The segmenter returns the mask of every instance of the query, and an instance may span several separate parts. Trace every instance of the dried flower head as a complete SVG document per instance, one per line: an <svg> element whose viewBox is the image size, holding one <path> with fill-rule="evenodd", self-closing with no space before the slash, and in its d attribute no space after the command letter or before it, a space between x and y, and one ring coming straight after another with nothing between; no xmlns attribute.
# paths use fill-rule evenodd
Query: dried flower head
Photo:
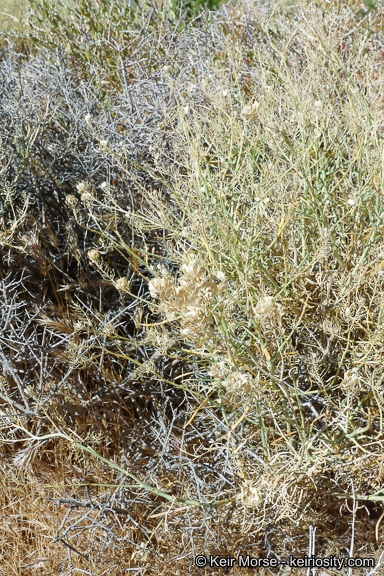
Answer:
<svg viewBox="0 0 384 576"><path fill-rule="evenodd" d="M77 204L77 200L75 196L70 194L66 196L66 203L71 206L75 206Z"/></svg>
<svg viewBox="0 0 384 576"><path fill-rule="evenodd" d="M157 277L148 282L148 285L151 297L154 299L160 299L160 296L165 297L169 295L169 291L173 286L172 280L166 277L161 278Z"/></svg>
<svg viewBox="0 0 384 576"><path fill-rule="evenodd" d="M354 370L349 370L345 372L343 380L340 385L340 386L343 390L348 391L359 390L361 387L360 381L358 377L357 372Z"/></svg>
<svg viewBox="0 0 384 576"><path fill-rule="evenodd" d="M168 321L178 320L181 325L181 335L186 339L200 344L208 338L212 332L209 323L210 312L208 307L212 300L214 294L220 294L222 288L212 278L207 279L205 268L195 259L188 259L181 267L181 274L178 281L163 270L159 270L162 276L151 280L149 286L151 297L159 301L159 308Z"/></svg>
<svg viewBox="0 0 384 576"><path fill-rule="evenodd" d="M244 116L250 120L256 120L258 116L257 111L260 105L258 101L254 101L251 105L245 106L242 112Z"/></svg>
<svg viewBox="0 0 384 576"><path fill-rule="evenodd" d="M274 328L278 326L280 321L280 312L278 306L272 297L268 296L261 298L258 302L254 310L255 317L260 321L264 328Z"/></svg>
<svg viewBox="0 0 384 576"><path fill-rule="evenodd" d="M226 389L229 394L249 393L252 387L252 378L250 374L245 374L239 371L233 371L222 383Z"/></svg>
<svg viewBox="0 0 384 576"><path fill-rule="evenodd" d="M80 321L75 321L73 325L73 328L75 332L79 332L79 331L84 329L86 327L85 323Z"/></svg>
<svg viewBox="0 0 384 576"><path fill-rule="evenodd" d="M87 252L87 254L88 258L93 262L97 263L100 259L100 254L98 250L96 249L92 249Z"/></svg>
<svg viewBox="0 0 384 576"><path fill-rule="evenodd" d="M118 290L122 292L129 289L129 285L128 281L126 277L121 277L115 282L115 286L117 289Z"/></svg>
<svg viewBox="0 0 384 576"><path fill-rule="evenodd" d="M35 390L33 386L32 385L28 385L25 389L24 391L26 396L29 397L33 397L35 394Z"/></svg>
<svg viewBox="0 0 384 576"><path fill-rule="evenodd" d="M253 508L258 507L261 501L261 495L259 490L256 486L253 480L249 479L243 481L241 488L241 499L244 506L248 508Z"/></svg>
<svg viewBox="0 0 384 576"><path fill-rule="evenodd" d="M227 377L231 370L231 366L228 360L226 359L213 363L209 372L207 374L216 379L220 379L225 378Z"/></svg>
<svg viewBox="0 0 384 576"><path fill-rule="evenodd" d="M77 191L78 189L79 194L81 194L85 192L87 188L87 183L85 181L81 181L76 185Z"/></svg>
<svg viewBox="0 0 384 576"><path fill-rule="evenodd" d="M93 200L93 195L89 192L84 192L81 196L81 200L83 203L87 203Z"/></svg>
<svg viewBox="0 0 384 576"><path fill-rule="evenodd" d="M216 275L216 276L220 283L221 282L225 282L227 279L225 275L222 271L219 271Z"/></svg>

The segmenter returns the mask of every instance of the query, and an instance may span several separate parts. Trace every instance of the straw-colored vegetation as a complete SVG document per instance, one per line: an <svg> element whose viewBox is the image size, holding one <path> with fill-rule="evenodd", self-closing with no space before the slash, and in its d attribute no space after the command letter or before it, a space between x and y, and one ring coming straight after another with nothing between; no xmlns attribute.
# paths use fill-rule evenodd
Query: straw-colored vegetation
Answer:
<svg viewBox="0 0 384 576"><path fill-rule="evenodd" d="M247 2L185 20L175 7L132 9L122 2L80 2L75 11L54 10L43 0L37 3L29 38L40 50L23 61L11 48L3 51L0 76L1 191L0 254L1 466L2 529L0 574L200 574L193 561L198 553L284 559L309 553L374 558L377 567L352 571L360 575L381 574L383 478L384 322L384 116L380 13L348 7L303 5L290 9ZM248 573L235 566L231 574Z"/></svg>
<svg viewBox="0 0 384 576"><path fill-rule="evenodd" d="M28 6L28 2L24 0L1 0L0 5L0 31L10 31L19 28L22 24L25 18L26 12Z"/></svg>

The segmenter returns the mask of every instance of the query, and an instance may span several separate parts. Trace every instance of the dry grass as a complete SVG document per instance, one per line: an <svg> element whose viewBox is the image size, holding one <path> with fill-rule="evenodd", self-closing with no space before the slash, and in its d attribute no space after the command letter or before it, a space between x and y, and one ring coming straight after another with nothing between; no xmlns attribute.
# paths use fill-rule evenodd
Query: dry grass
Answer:
<svg viewBox="0 0 384 576"><path fill-rule="evenodd" d="M29 6L28 2L24 0L15 1L13 0L1 0L0 5L0 30L8 32L12 29L21 27L25 19L27 9Z"/></svg>
<svg viewBox="0 0 384 576"><path fill-rule="evenodd" d="M28 0L0 0L0 31L8 33L12 31L25 31L25 28L29 12L33 6ZM72 0L66 0L67 5L72 6L76 5Z"/></svg>
<svg viewBox="0 0 384 576"><path fill-rule="evenodd" d="M3 366L1 389L3 509L7 511L2 546L14 549L4 574L162 574L201 573L192 562L197 553L284 558L308 553L308 536L316 526L315 553L381 558L382 547L383 401L383 100L383 75L378 14L373 37L351 9L301 6L291 10L245 2L191 22L180 22L163 8L132 12L124 4L80 3L71 21L42 2L32 35L45 52L21 63L13 52L4 53L1 65L2 203L0 242L0 356Z"/></svg>

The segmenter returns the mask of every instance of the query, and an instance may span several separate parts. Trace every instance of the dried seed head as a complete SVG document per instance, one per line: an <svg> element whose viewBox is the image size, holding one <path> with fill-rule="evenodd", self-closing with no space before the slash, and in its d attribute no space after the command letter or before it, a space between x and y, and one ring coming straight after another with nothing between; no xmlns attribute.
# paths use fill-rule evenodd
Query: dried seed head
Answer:
<svg viewBox="0 0 384 576"><path fill-rule="evenodd" d="M256 101L252 103L252 104L245 107L244 108L242 112L244 116L250 120L256 120L258 115L257 116L257 111L260 105L257 101Z"/></svg>
<svg viewBox="0 0 384 576"><path fill-rule="evenodd" d="M357 390L361 388L360 382L356 371L354 370L349 370L344 373L344 378L340 385L341 388L346 391L350 391Z"/></svg>
<svg viewBox="0 0 384 576"><path fill-rule="evenodd" d="M66 203L71 206L75 206L77 204L77 200L75 196L73 195L67 195L66 198Z"/></svg>
<svg viewBox="0 0 384 576"><path fill-rule="evenodd" d="M280 317L280 313L279 308L275 301L274 301L273 297L268 296L266 297L262 297L258 302L254 310L255 317L261 322L263 326L275 327L279 325Z"/></svg>
<svg viewBox="0 0 384 576"><path fill-rule="evenodd" d="M171 280L166 277L164 278L154 278L148 282L148 285L151 296L154 299L160 299L167 294L169 289L173 286Z"/></svg>
<svg viewBox="0 0 384 576"><path fill-rule="evenodd" d="M244 480L241 487L241 498L244 505L248 508L253 508L257 507L260 503L261 499L261 495L259 490L256 486L253 480Z"/></svg>
<svg viewBox="0 0 384 576"><path fill-rule="evenodd" d="M129 284L126 278L125 277L121 277L116 281L115 286L117 289L118 290L122 292L123 291L128 290L129 286Z"/></svg>
<svg viewBox="0 0 384 576"><path fill-rule="evenodd" d="M248 374L244 374L238 371L234 371L222 383L226 389L229 394L237 394L245 392L246 393L250 392L252 385L252 377Z"/></svg>
<svg viewBox="0 0 384 576"><path fill-rule="evenodd" d="M149 289L151 297L159 301L159 309L168 321L179 320L181 325L180 333L184 338L200 343L208 338L211 332L209 324L209 312L208 308L214 293L219 293L217 285L207 280L205 268L195 259L188 259L181 267L181 275L178 281L174 278L164 269L160 271L162 277L152 279L149 283Z"/></svg>
<svg viewBox="0 0 384 576"><path fill-rule="evenodd" d="M88 258L93 262L97 263L100 259L100 254L98 250L96 249L92 249L87 252L87 254Z"/></svg>
<svg viewBox="0 0 384 576"><path fill-rule="evenodd" d="M90 202L93 198L92 194L89 192L84 192L81 196L81 201L84 203Z"/></svg>
<svg viewBox="0 0 384 576"><path fill-rule="evenodd" d="M81 194L85 192L87 187L87 184L84 180L76 185L76 187L79 193Z"/></svg>
<svg viewBox="0 0 384 576"><path fill-rule="evenodd" d="M230 363L226 359L213 363L210 370L208 374L214 378L219 379L221 379L227 377L231 369Z"/></svg>

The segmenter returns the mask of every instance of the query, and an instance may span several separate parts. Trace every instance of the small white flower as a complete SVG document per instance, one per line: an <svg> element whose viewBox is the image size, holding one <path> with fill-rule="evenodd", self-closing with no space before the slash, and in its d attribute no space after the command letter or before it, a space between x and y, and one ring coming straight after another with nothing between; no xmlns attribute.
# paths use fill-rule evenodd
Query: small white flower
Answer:
<svg viewBox="0 0 384 576"><path fill-rule="evenodd" d="M229 90L225 89L222 94L223 94L223 98L224 97L228 96L228 91Z"/></svg>
<svg viewBox="0 0 384 576"><path fill-rule="evenodd" d="M244 505L249 508L257 508L261 501L261 495L253 480L244 480L241 489L241 498Z"/></svg>
<svg viewBox="0 0 384 576"><path fill-rule="evenodd" d="M87 182L83 181L79 183L78 183L76 187L79 193L82 194L86 189L86 183Z"/></svg>
<svg viewBox="0 0 384 576"><path fill-rule="evenodd" d="M100 187L103 189L107 188L107 184L108 185L106 181L102 182L102 184L101 182Z"/></svg>
<svg viewBox="0 0 384 576"><path fill-rule="evenodd" d="M225 387L228 393L232 394L233 393L250 392L252 384L252 380L249 374L244 374L238 371L234 371L226 379L221 382Z"/></svg>
<svg viewBox="0 0 384 576"><path fill-rule="evenodd" d="M189 112L189 107L187 104L183 109L183 112L186 116Z"/></svg>
<svg viewBox="0 0 384 576"><path fill-rule="evenodd" d="M93 198L92 194L88 192L84 192L81 196L81 201L84 203L86 203L92 200Z"/></svg>
<svg viewBox="0 0 384 576"><path fill-rule="evenodd" d="M348 204L352 206L355 205L355 200L353 199L349 199L348 202Z"/></svg>
<svg viewBox="0 0 384 576"><path fill-rule="evenodd" d="M361 384L359 380L358 374L356 370L348 370L344 375L343 381L341 382L340 387L344 390L355 390L360 388Z"/></svg>
<svg viewBox="0 0 384 576"><path fill-rule="evenodd" d="M280 311L272 296L261 297L254 310L255 317L263 324L267 326L268 325L276 327L279 323L280 315Z"/></svg>
<svg viewBox="0 0 384 576"><path fill-rule="evenodd" d="M101 139L99 143L100 145L100 149L103 150L107 149L108 145L108 140L102 139L102 141Z"/></svg>
<svg viewBox="0 0 384 576"><path fill-rule="evenodd" d="M153 299L157 299L159 295L161 290L164 286L165 282L164 279L160 278L154 278L148 282L148 286L149 288L150 294Z"/></svg>
<svg viewBox="0 0 384 576"><path fill-rule="evenodd" d="M91 123L91 114L87 113L84 119L85 119L85 121L89 126Z"/></svg>
<svg viewBox="0 0 384 576"><path fill-rule="evenodd" d="M77 200L75 196L73 195L67 195L66 198L66 202L71 206L75 206L77 202Z"/></svg>
<svg viewBox="0 0 384 576"><path fill-rule="evenodd" d="M210 370L207 374L215 378L223 378L227 377L229 372L231 368L229 363L227 359L213 363Z"/></svg>
<svg viewBox="0 0 384 576"><path fill-rule="evenodd" d="M128 278L122 277L118 279L115 284L115 287L120 291L128 290L129 286L127 279Z"/></svg>

